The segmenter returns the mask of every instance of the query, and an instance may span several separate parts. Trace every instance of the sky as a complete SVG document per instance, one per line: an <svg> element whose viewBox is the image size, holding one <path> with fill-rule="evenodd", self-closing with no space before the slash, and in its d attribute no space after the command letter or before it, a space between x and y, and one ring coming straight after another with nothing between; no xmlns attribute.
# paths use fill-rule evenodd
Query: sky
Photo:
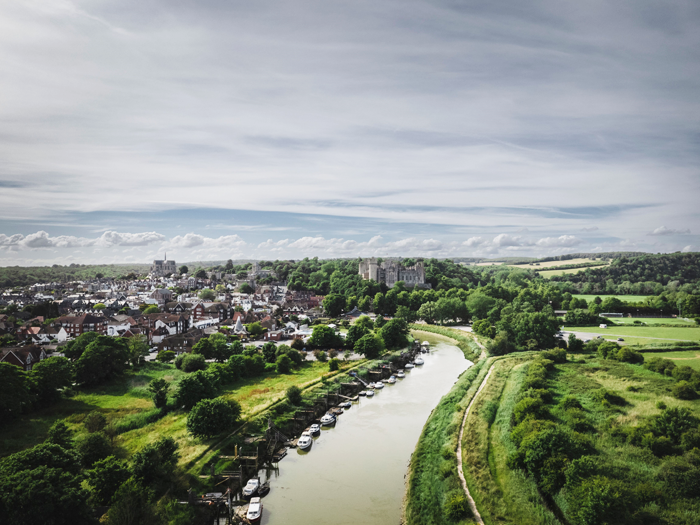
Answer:
<svg viewBox="0 0 700 525"><path fill-rule="evenodd" d="M697 0L535 1L334 0L281 2L274 0L3 0L0 11L0 265L144 262L167 255L175 261L377 256L468 257L536 257L578 252L635 251L700 251L700 4Z"/></svg>

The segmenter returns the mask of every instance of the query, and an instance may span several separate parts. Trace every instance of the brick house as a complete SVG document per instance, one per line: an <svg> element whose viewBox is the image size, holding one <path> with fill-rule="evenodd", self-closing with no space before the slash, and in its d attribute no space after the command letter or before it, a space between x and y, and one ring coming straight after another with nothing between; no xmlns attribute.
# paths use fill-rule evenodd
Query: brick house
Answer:
<svg viewBox="0 0 700 525"><path fill-rule="evenodd" d="M60 317L54 322L54 326L62 326L70 337L77 337L84 333L91 332L97 332L103 335L107 334L107 319L103 317L99 317L91 314L84 314L80 316L64 316Z"/></svg>

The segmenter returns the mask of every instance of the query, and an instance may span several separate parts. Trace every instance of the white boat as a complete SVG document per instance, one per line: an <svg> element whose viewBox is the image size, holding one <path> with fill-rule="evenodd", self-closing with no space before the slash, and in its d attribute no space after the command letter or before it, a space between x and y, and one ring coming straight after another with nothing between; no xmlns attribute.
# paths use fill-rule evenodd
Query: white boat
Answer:
<svg viewBox="0 0 700 525"><path fill-rule="evenodd" d="M250 523L259 523L262 515L263 509L261 498L257 497L251 498L248 508L246 518Z"/></svg>
<svg viewBox="0 0 700 525"><path fill-rule="evenodd" d="M359 396L365 396L367 395L367 391L363 390L358 393Z"/></svg>
<svg viewBox="0 0 700 525"><path fill-rule="evenodd" d="M297 445L300 450L305 450L311 447L313 440L310 432L304 431L298 440Z"/></svg>
<svg viewBox="0 0 700 525"><path fill-rule="evenodd" d="M312 424L310 427L310 430L309 430L312 435L316 435L320 433L321 429L320 425L316 424Z"/></svg>
<svg viewBox="0 0 700 525"><path fill-rule="evenodd" d="M352 407L352 403L349 401L345 401L347 402L342 402L337 406L341 408L348 409Z"/></svg>
<svg viewBox="0 0 700 525"><path fill-rule="evenodd" d="M260 486L260 482L259 478L253 478L248 480L248 481L242 492L244 497L249 498L256 494Z"/></svg>
<svg viewBox="0 0 700 525"><path fill-rule="evenodd" d="M372 382L368 384L368 389L374 389L375 387L375 383Z"/></svg>
<svg viewBox="0 0 700 525"><path fill-rule="evenodd" d="M375 389L381 389L385 386L382 381L379 381L375 383Z"/></svg>
<svg viewBox="0 0 700 525"><path fill-rule="evenodd" d="M405 369L409 370L410 369L414 368L414 364L410 363L408 363L405 365Z"/></svg>
<svg viewBox="0 0 700 525"><path fill-rule="evenodd" d="M320 420L320 424L324 426L333 425L336 421L336 417L331 414L326 413Z"/></svg>
<svg viewBox="0 0 700 525"><path fill-rule="evenodd" d="M400 378L405 378L405 373L402 371L398 371L397 376L395 377Z"/></svg>
<svg viewBox="0 0 700 525"><path fill-rule="evenodd" d="M424 364L424 360L422 358L418 357L414 360L414 364L417 365L422 365Z"/></svg>
<svg viewBox="0 0 700 525"><path fill-rule="evenodd" d="M396 383L396 377L392 375L387 381L388 384L392 384Z"/></svg>
<svg viewBox="0 0 700 525"><path fill-rule="evenodd" d="M366 397L370 397L374 396L374 391L372 390L368 390L366 395L368 396Z"/></svg>

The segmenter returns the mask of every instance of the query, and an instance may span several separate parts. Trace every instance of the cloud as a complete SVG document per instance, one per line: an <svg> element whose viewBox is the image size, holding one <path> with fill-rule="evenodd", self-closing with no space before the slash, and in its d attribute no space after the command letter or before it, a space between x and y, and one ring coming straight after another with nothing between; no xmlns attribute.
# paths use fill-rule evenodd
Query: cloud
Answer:
<svg viewBox="0 0 700 525"><path fill-rule="evenodd" d="M518 236L512 236L508 234L499 234L492 241L493 245L500 247L514 247L522 245L522 237Z"/></svg>
<svg viewBox="0 0 700 525"><path fill-rule="evenodd" d="M96 244L104 246L146 246L155 243L165 241L165 236L156 232L146 232L133 234L129 233L119 233L115 231L106 231L96 242Z"/></svg>
<svg viewBox="0 0 700 525"><path fill-rule="evenodd" d="M582 243L582 240L574 236L570 235L563 235L558 237L549 237L540 239L536 243L537 246L550 248L555 247L571 247L579 245Z"/></svg>
<svg viewBox="0 0 700 525"><path fill-rule="evenodd" d="M693 250L693 246L691 245L686 245L681 251L684 253L692 252Z"/></svg>
<svg viewBox="0 0 700 525"><path fill-rule="evenodd" d="M483 245L486 241L481 237L472 237L462 243L464 244L462 245L469 247L473 247Z"/></svg>
<svg viewBox="0 0 700 525"><path fill-rule="evenodd" d="M691 233L689 229L683 230L666 228L665 226L660 226L647 235L655 236L672 235L687 234Z"/></svg>
<svg viewBox="0 0 700 525"><path fill-rule="evenodd" d="M596 226L592 226L594 227L585 227L580 230L584 232L589 232L598 231L599 228Z"/></svg>

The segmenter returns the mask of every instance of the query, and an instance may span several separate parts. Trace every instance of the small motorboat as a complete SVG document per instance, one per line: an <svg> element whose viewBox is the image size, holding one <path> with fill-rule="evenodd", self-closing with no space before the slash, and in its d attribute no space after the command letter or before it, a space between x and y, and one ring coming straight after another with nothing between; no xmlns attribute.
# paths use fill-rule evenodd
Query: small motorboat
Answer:
<svg viewBox="0 0 700 525"><path fill-rule="evenodd" d="M246 515L246 519L251 523L259 523L261 519L263 508L260 497L255 497L251 499Z"/></svg>
<svg viewBox="0 0 700 525"><path fill-rule="evenodd" d="M402 370L398 371L396 378L405 378L405 374Z"/></svg>
<svg viewBox="0 0 700 525"><path fill-rule="evenodd" d="M366 396L369 397L373 397L375 394L373 390L368 390Z"/></svg>
<svg viewBox="0 0 700 525"><path fill-rule="evenodd" d="M381 389L385 386L382 381L379 381L375 383L375 389Z"/></svg>
<svg viewBox="0 0 700 525"><path fill-rule="evenodd" d="M309 449L313 442L313 440L310 432L304 431L298 440L297 445L299 449L304 450Z"/></svg>
<svg viewBox="0 0 700 525"><path fill-rule="evenodd" d="M245 498L250 498L257 493L260 486L260 478L252 478L248 480L248 481L242 492Z"/></svg>
<svg viewBox="0 0 700 525"><path fill-rule="evenodd" d="M414 368L415 365L411 363L407 363L405 366L406 371L407 370L411 370L410 369Z"/></svg>
<svg viewBox="0 0 700 525"><path fill-rule="evenodd" d="M258 492L259 497L263 497L267 495L270 491L270 484L269 482L265 482L259 487Z"/></svg>
<svg viewBox="0 0 700 525"><path fill-rule="evenodd" d="M320 433L321 429L320 425L318 424L312 424L310 427L309 432L313 435L317 435Z"/></svg>
<svg viewBox="0 0 700 525"><path fill-rule="evenodd" d="M367 395L367 391L363 390L358 393L359 396L365 396Z"/></svg>
<svg viewBox="0 0 700 525"><path fill-rule="evenodd" d="M388 384L395 384L396 382L396 378L393 374L387 381Z"/></svg>
<svg viewBox="0 0 700 525"><path fill-rule="evenodd" d="M417 365L422 365L424 364L424 360L422 358L418 357L414 360L414 364Z"/></svg>
<svg viewBox="0 0 700 525"><path fill-rule="evenodd" d="M348 409L352 407L352 403L349 401L345 401L347 402L342 402L337 406L341 408Z"/></svg>
<svg viewBox="0 0 700 525"><path fill-rule="evenodd" d="M336 423L336 417L331 414L326 413L320 420L320 424L323 426L327 426L332 425Z"/></svg>
<svg viewBox="0 0 700 525"><path fill-rule="evenodd" d="M368 389L374 389L375 387L375 383L372 382L368 384Z"/></svg>

